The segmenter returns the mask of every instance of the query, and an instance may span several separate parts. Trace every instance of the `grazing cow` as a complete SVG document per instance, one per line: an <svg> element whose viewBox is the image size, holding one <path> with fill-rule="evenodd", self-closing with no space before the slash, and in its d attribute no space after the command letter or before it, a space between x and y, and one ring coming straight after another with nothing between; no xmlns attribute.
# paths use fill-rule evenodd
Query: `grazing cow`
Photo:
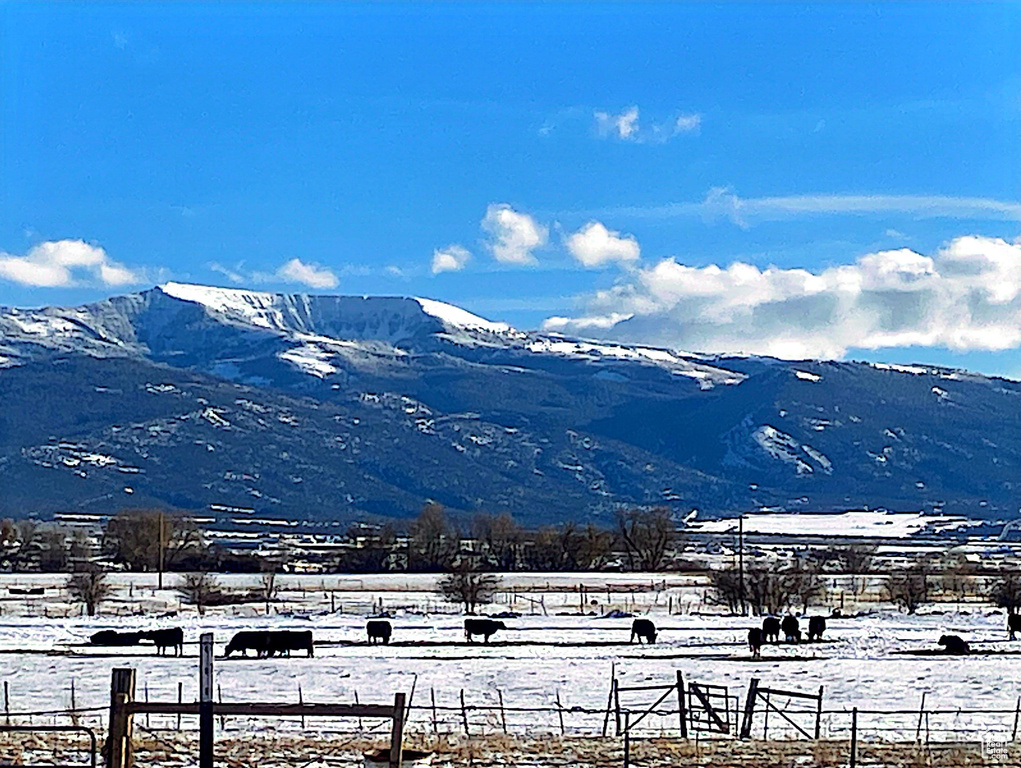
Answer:
<svg viewBox="0 0 1021 768"><path fill-rule="evenodd" d="M1009 640L1015 640L1015 633L1021 631L1021 614L1009 614L1007 621L1007 626L1009 633Z"/></svg>
<svg viewBox="0 0 1021 768"><path fill-rule="evenodd" d="M826 627L826 622L825 617L819 616L813 616L809 618L808 641L812 642L816 640L821 640Z"/></svg>
<svg viewBox="0 0 1021 768"><path fill-rule="evenodd" d="M269 633L265 631L240 631L235 634L229 642L225 649L225 657L230 657L232 653L239 651L247 657L247 650L254 650L259 658L267 655L269 650Z"/></svg>
<svg viewBox="0 0 1021 768"><path fill-rule="evenodd" d="M640 645L643 639L648 643L653 644L656 642L657 632L655 626L651 620L645 619L634 619L631 630L631 636L629 642L633 642L637 636Z"/></svg>
<svg viewBox="0 0 1021 768"><path fill-rule="evenodd" d="M182 628L174 628L152 630L141 633L142 639L151 640L157 648L158 655L164 655L168 648L173 648L176 657L183 655L184 634Z"/></svg>
<svg viewBox="0 0 1021 768"><path fill-rule="evenodd" d="M773 617L767 617L763 619L762 632L764 641L778 643L781 627L780 619Z"/></svg>
<svg viewBox="0 0 1021 768"><path fill-rule="evenodd" d="M392 634L392 627L389 621L383 620L369 620L366 626L369 644L373 644L376 640L380 640L387 645Z"/></svg>
<svg viewBox="0 0 1021 768"><path fill-rule="evenodd" d="M938 642L939 645L944 646L944 652L948 654L957 655L966 655L970 653L970 648L968 643L958 636L954 635L942 635Z"/></svg>
<svg viewBox="0 0 1021 768"><path fill-rule="evenodd" d="M90 643L94 645L123 647L138 645L142 636L142 632L119 632L112 630L104 630L93 634L90 638Z"/></svg>
<svg viewBox="0 0 1021 768"><path fill-rule="evenodd" d="M749 648L754 658L760 658L764 638L762 630L756 627L748 630L748 640Z"/></svg>
<svg viewBox="0 0 1021 768"><path fill-rule="evenodd" d="M792 615L786 615L781 622L781 628L784 634L786 641L795 643L800 642L801 635L800 626L798 619Z"/></svg>
<svg viewBox="0 0 1021 768"><path fill-rule="evenodd" d="M490 637L499 630L505 630L506 626L502 621L487 619L473 619L469 618L464 621L465 635L467 642L471 643L474 635L484 635L484 643L488 643Z"/></svg>
<svg viewBox="0 0 1021 768"><path fill-rule="evenodd" d="M308 657L313 657L313 634L311 630L302 631L279 631L269 632L267 648L268 655L272 656L276 654L290 656L291 651L306 651Z"/></svg>

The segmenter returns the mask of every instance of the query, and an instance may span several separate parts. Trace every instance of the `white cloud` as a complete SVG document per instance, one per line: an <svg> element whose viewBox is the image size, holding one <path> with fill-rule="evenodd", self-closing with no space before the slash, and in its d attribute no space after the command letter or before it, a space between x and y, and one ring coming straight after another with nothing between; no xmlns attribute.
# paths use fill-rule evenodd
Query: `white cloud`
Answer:
<svg viewBox="0 0 1021 768"><path fill-rule="evenodd" d="M337 276L330 269L313 264L306 264L298 258L292 258L276 271L275 275L280 281L301 284L311 288L320 289L327 289L336 288L339 283Z"/></svg>
<svg viewBox="0 0 1021 768"><path fill-rule="evenodd" d="M649 268L637 270L628 281L590 297L583 317L549 319L545 327L557 331L669 346L689 350L767 354L788 358L818 357L841 358L851 348L942 347L957 350L999 350L1021 347L1021 243L970 235L955 239L930 256L903 249L866 254L853 263L814 272L801 269L760 268L740 261L727 267L692 267L668 258Z"/></svg>
<svg viewBox="0 0 1021 768"><path fill-rule="evenodd" d="M600 137L617 139L636 143L663 144L679 134L693 134L699 132L702 120L701 115L697 113L684 113L667 120L657 121L644 125L640 123L640 109L636 106L631 106L618 113L597 110L593 113L597 132Z"/></svg>
<svg viewBox="0 0 1021 768"><path fill-rule="evenodd" d="M459 271L463 269L471 256L470 252L465 248L458 244L451 244L445 248L434 250L432 262L432 270L433 274L450 271Z"/></svg>
<svg viewBox="0 0 1021 768"><path fill-rule="evenodd" d="M636 239L629 235L621 236L620 232L608 230L603 224L597 221L592 221L567 238L566 245L572 256L585 267L594 268L601 267L613 262L627 263L637 261L640 256L640 248Z"/></svg>
<svg viewBox="0 0 1021 768"><path fill-rule="evenodd" d="M138 272L111 260L103 248L78 240L45 241L33 247L22 257L0 251L0 278L26 285L41 287L65 287L93 283L109 286L119 286L141 283L143 279Z"/></svg>
<svg viewBox="0 0 1021 768"><path fill-rule="evenodd" d="M692 114L683 114L677 117L674 123L674 129L675 133L691 133L699 131L701 126L701 115L696 113Z"/></svg>
<svg viewBox="0 0 1021 768"><path fill-rule="evenodd" d="M494 257L502 263L524 265L532 265L537 263L533 250L546 244L548 235L547 229L539 224L529 215L515 211L508 204L490 204L481 223L483 230L489 234L491 239L487 244Z"/></svg>
<svg viewBox="0 0 1021 768"><path fill-rule="evenodd" d="M744 228L765 221L783 221L811 216L832 215L876 215L899 214L918 219L966 219L1008 221L1021 221L1021 203L985 198L930 195L832 195L828 194L741 198L728 187L713 187L702 202L686 202L646 207L627 206L587 212L589 215L622 216L662 219L681 217L700 217L708 222L727 220Z"/></svg>
<svg viewBox="0 0 1021 768"><path fill-rule="evenodd" d="M639 114L638 106L632 106L617 114L600 111L594 113L597 129L600 135L605 137L612 136L623 140L627 140L633 137L637 138Z"/></svg>

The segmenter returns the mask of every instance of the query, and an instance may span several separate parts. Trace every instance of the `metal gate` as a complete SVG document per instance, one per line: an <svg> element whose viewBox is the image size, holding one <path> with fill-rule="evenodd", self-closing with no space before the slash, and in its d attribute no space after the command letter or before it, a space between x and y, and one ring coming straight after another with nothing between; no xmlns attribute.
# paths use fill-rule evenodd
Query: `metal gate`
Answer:
<svg viewBox="0 0 1021 768"><path fill-rule="evenodd" d="M23 733L28 734L77 734L87 741L87 747L83 744L80 752L86 757L86 761L75 763L43 762L44 763L33 762L39 749L34 747L29 754L29 759L24 759L24 754L15 755L0 754L0 766L7 765L16 765L20 768L96 768L98 751L96 733L90 728L82 726L0 725L0 739L9 734ZM62 746L61 753L71 751Z"/></svg>

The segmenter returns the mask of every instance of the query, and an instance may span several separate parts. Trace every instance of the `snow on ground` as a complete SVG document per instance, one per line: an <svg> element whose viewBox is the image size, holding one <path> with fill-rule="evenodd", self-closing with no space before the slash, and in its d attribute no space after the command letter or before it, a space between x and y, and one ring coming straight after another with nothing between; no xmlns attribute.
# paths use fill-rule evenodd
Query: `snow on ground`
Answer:
<svg viewBox="0 0 1021 768"><path fill-rule="evenodd" d="M155 593L151 574L141 578L118 577L121 591L109 610L149 609L149 615L48 618L67 606L55 588L37 600L4 597L0 619L0 648L14 712L59 710L68 706L72 678L79 708L107 705L110 669L128 665L137 668L139 697L175 701L180 681L188 701L197 687L197 636L213 631L219 656L235 631L265 628L314 631L316 658L217 659L217 679L225 701L298 701L319 702L392 701L394 691L416 689L416 704L427 704L432 689L440 706L457 706L462 688L469 704L495 704L501 692L507 707L552 707L558 691L565 707L604 708L612 667L623 685L670 684L679 669L688 681L728 686L731 695L743 695L752 676L766 686L812 692L824 685L826 710L916 710L924 691L928 709L1014 709L1021 677L1021 641L1008 642L1003 615L982 606L910 617L889 609L857 618L829 619L824 643L766 646L761 660L751 660L745 641L757 618L668 614L667 594L687 611L697 607L695 577L608 574L562 575L526 574L514 579L490 611L515 609L527 615L505 619L508 629L496 635L490 645L464 643L463 619L430 592L435 576L280 577L286 591L274 610L292 610L292 615L267 615L258 603L200 618L189 610L178 617L156 618L158 600L173 600L171 591ZM184 658L156 657L151 647L125 649L89 647L86 638L100 629L146 629L183 625L187 643ZM629 644L631 619L576 614L580 603L595 612L627 607L654 620L661 634L655 646ZM380 599L393 613L394 637L389 646L367 646L363 630L370 605ZM937 648L935 641L944 633L961 635L978 651L1000 654L963 657L901 655L897 652ZM555 713L508 714L511 727L555 730ZM596 731L602 726L599 714L569 714L568 727ZM53 577L16 576L0 583L54 585ZM225 578L233 586L258 584L257 575ZM412 726L426 727L430 713L415 709ZM638 696L629 700L636 708L653 703ZM11 614L31 604L35 616ZM910 731L912 718L894 720ZM541 615L540 599L550 615Z"/></svg>
<svg viewBox="0 0 1021 768"><path fill-rule="evenodd" d="M871 511L849 511L841 513L819 513L749 514L744 516L744 529L746 533L786 535L906 538L921 533L934 534L979 524L964 517L949 515L926 515L919 513L906 513ZM700 533L722 533L737 529L738 522L733 517L715 520L697 521L689 526L692 531Z"/></svg>

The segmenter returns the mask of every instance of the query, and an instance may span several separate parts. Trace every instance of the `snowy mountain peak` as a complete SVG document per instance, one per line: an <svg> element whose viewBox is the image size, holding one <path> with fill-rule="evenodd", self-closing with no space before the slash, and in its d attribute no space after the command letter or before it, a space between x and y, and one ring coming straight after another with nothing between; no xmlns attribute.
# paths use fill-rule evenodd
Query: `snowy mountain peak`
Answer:
<svg viewBox="0 0 1021 768"><path fill-rule="evenodd" d="M460 336L466 333L502 334L515 333L509 325L490 321L452 305L424 298L283 294L170 282L157 287L159 291L175 299L200 305L218 319L278 332L310 334L339 339L369 340L399 343L420 335L438 333Z"/></svg>

